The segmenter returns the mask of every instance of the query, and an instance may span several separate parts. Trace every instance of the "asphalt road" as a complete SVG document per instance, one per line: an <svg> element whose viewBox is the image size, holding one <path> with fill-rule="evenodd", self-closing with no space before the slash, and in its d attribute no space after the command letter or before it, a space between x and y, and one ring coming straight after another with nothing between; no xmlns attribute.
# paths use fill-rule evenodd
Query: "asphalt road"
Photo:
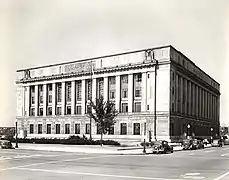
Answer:
<svg viewBox="0 0 229 180"><path fill-rule="evenodd" d="M216 180L229 180L229 145L222 148L207 148L202 150L184 151L175 152L171 154L156 155L152 154L148 155L122 155L90 154L69 153L63 152L34 151L30 150L21 150L17 149L13 150L6 150L0 149L0 180L68 180L72 179L77 180L129 180L137 179L148 180L168 180L175 179L188 180L193 179Z"/></svg>

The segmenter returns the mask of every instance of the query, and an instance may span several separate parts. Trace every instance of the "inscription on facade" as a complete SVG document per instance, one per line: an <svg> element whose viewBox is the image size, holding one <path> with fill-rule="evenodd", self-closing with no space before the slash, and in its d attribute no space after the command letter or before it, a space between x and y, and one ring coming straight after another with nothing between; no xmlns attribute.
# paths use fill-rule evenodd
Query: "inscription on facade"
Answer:
<svg viewBox="0 0 229 180"><path fill-rule="evenodd" d="M64 69L66 73L75 72L86 72L93 71L95 68L95 62L85 62L87 63L83 62L85 63L77 63L65 65Z"/></svg>

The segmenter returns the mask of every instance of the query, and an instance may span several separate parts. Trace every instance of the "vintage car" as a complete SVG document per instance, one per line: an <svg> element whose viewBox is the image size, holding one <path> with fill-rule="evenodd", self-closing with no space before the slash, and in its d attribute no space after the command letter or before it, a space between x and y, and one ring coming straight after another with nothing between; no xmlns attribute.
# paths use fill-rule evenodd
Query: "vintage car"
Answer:
<svg viewBox="0 0 229 180"><path fill-rule="evenodd" d="M223 143L222 140L218 139L213 139L213 142L211 143L212 147L222 147Z"/></svg>
<svg viewBox="0 0 229 180"><path fill-rule="evenodd" d="M161 141L155 141L151 144L153 144L152 147L152 153L166 153L168 152L173 153L173 147L169 145L167 141L163 140Z"/></svg>
<svg viewBox="0 0 229 180"><path fill-rule="evenodd" d="M0 147L3 149L14 149L14 148L11 142L7 140L0 140Z"/></svg>
<svg viewBox="0 0 229 180"><path fill-rule="evenodd" d="M193 148L193 140L191 139L184 139L182 143L183 147L183 150L189 150Z"/></svg>
<svg viewBox="0 0 229 180"><path fill-rule="evenodd" d="M196 139L195 138L192 142L193 144L192 145L192 149L204 149L204 145L203 141Z"/></svg>
<svg viewBox="0 0 229 180"><path fill-rule="evenodd" d="M223 137L223 141L224 145L229 145L229 140L228 136L223 136L222 139Z"/></svg>

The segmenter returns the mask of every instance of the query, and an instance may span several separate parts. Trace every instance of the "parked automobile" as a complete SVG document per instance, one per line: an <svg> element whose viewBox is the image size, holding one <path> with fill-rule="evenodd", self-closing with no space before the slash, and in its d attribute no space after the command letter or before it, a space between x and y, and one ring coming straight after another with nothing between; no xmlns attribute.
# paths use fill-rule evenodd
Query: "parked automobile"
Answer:
<svg viewBox="0 0 229 180"><path fill-rule="evenodd" d="M229 145L229 138L227 136L223 136L223 141L224 145Z"/></svg>
<svg viewBox="0 0 229 180"><path fill-rule="evenodd" d="M211 143L212 147L222 147L222 143L221 139L213 139L213 142Z"/></svg>
<svg viewBox="0 0 229 180"><path fill-rule="evenodd" d="M182 143L183 147L183 150L188 150L192 149L193 144L193 140L191 139L184 139Z"/></svg>
<svg viewBox="0 0 229 180"><path fill-rule="evenodd" d="M168 152L173 153L173 147L169 145L167 141L163 140L161 141L154 141L152 147L152 153L166 153Z"/></svg>
<svg viewBox="0 0 229 180"><path fill-rule="evenodd" d="M204 145L203 141L196 139L195 138L192 142L192 149L204 149Z"/></svg>
<svg viewBox="0 0 229 180"><path fill-rule="evenodd" d="M11 142L7 140L0 140L0 147L3 149L14 149L14 148Z"/></svg>

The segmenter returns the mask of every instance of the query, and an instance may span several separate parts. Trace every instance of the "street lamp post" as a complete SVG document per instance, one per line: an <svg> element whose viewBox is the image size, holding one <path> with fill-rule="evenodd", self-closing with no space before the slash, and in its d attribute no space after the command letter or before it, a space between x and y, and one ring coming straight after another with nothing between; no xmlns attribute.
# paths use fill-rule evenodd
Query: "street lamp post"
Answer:
<svg viewBox="0 0 229 180"><path fill-rule="evenodd" d="M154 89L155 87L154 92L154 135L155 141L157 141L156 134L156 117L157 119L156 111L157 107L156 109L156 97L157 83L157 72L158 60L155 60L155 84Z"/></svg>
<svg viewBox="0 0 229 180"><path fill-rule="evenodd" d="M187 127L187 137L189 140L190 131L189 133L190 129L190 124L188 124Z"/></svg>
<svg viewBox="0 0 229 180"><path fill-rule="evenodd" d="M92 102L92 91L93 93L92 86L93 88L92 83L92 76L93 72L92 67L93 69L92 62L91 60L91 66L90 71L91 69L90 76L91 86L91 90L90 94L91 92L90 99ZM92 140L92 133L91 128L92 130L92 120L90 115L90 135L89 139ZM90 105L90 111L92 114L92 108Z"/></svg>
<svg viewBox="0 0 229 180"><path fill-rule="evenodd" d="M210 129L211 133L211 144L213 141L213 128Z"/></svg>
<svg viewBox="0 0 229 180"><path fill-rule="evenodd" d="M16 143L15 148L18 148L18 140L17 135L18 137L17 126L17 121L16 124L15 135L15 139Z"/></svg>

